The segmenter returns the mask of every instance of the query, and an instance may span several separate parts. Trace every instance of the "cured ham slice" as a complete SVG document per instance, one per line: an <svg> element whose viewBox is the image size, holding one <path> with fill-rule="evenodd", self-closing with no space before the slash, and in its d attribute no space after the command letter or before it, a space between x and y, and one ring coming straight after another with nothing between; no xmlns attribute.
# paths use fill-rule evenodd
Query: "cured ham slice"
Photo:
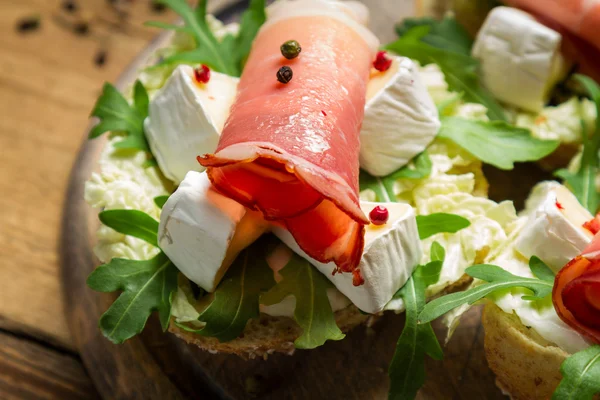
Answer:
<svg viewBox="0 0 600 400"><path fill-rule="evenodd" d="M553 291L553 303L558 314L569 326L588 337L597 343L600 343L600 234L596 234L589 246L584 250L583 254L570 261L557 275Z"/></svg>
<svg viewBox="0 0 600 400"><path fill-rule="evenodd" d="M367 83L378 40L359 21L365 18L341 3L330 0L280 2L270 11L269 19L257 36L239 84L237 97L215 153L198 157L199 162L205 167L212 182L219 191L249 208L261 211L265 218L287 227L303 251L320 262L335 262L337 271L353 273L355 285L363 283L360 273L356 268L360 261L364 244L364 225L370 223L359 207L358 188L359 158L359 134L363 116ZM298 58L289 61L281 56L280 45L290 39L298 41L303 49ZM287 84L278 83L276 72L285 64L293 69L293 79Z"/></svg>

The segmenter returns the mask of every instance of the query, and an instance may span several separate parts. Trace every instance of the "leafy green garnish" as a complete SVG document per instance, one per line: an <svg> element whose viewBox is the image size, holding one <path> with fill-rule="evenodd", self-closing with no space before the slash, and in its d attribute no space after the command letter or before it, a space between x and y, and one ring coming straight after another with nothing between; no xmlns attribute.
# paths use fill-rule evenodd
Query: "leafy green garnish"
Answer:
<svg viewBox="0 0 600 400"><path fill-rule="evenodd" d="M107 210L99 213L99 220L105 225L123 234L133 236L143 240L157 247L157 234L159 223L153 218L141 211L137 210Z"/></svg>
<svg viewBox="0 0 600 400"><path fill-rule="evenodd" d="M422 179L427 177L431 174L432 168L432 163L427 152L425 151L415 157L410 164L403 167L391 174L384 177L376 177L369 174L365 171L361 170L359 179L360 185L360 191L370 189L374 191L377 197L377 201L384 202L395 202L396 198L394 191L394 184L399 179Z"/></svg>
<svg viewBox="0 0 600 400"><path fill-rule="evenodd" d="M138 79L134 86L134 104L132 107L119 91L114 86L109 83L105 83L102 94L98 99L90 115L100 118L100 122L92 128L89 134L90 139L96 138L106 132L124 132L127 136L121 141L114 144L115 148L126 149L135 149L150 152L144 133L143 123L148 114L148 95L142 83Z"/></svg>
<svg viewBox="0 0 600 400"><path fill-rule="evenodd" d="M564 361L561 367L561 371L563 378L553 395L552 400L592 400L595 394L600 392L600 345L595 345L572 355Z"/></svg>
<svg viewBox="0 0 600 400"><path fill-rule="evenodd" d="M151 312L158 311L161 324L165 331L168 327L171 309L171 297L177 288L177 281L178 271L165 254L161 252L156 256L149 260L140 261L120 258L114 258L108 263L100 266L93 271L88 278L87 283L91 289L101 292L111 292L119 290L123 292L100 319L100 327L104 335L114 343L121 343L142 331ZM105 224L120 233L140 238L157 247L157 240L158 222L143 212L136 210L107 210L99 214L100 220Z"/></svg>
<svg viewBox="0 0 600 400"><path fill-rule="evenodd" d="M154 202L158 208L162 209L169 197L168 195L164 195L162 196L158 196L153 199Z"/></svg>
<svg viewBox="0 0 600 400"><path fill-rule="evenodd" d="M179 53L165 59L159 65L182 63L196 64L200 63L208 65L214 70L232 76L240 76L246 59L249 53L253 41L260 28L266 19L265 6L265 0L251 0L247 10L241 15L240 29L238 35L227 34L220 42L216 39L207 22L206 17L207 0L200 0L196 8L192 9L184 0L157 0L157 2L166 5L182 17L186 27L182 27L156 22L150 22L146 25L190 33L194 40L197 47L193 50Z"/></svg>
<svg viewBox="0 0 600 400"><path fill-rule="evenodd" d="M406 313L405 325L397 344L394 356L388 370L390 381L390 390L388 396L389 400L403 400L414 399L418 391L425 381L425 355L429 355L432 359L439 360L443 359L443 352L431 325L431 324L418 324L418 317L426 302L426 288L439 280L443 261L443 257L416 268L412 276L407 282L396 294L394 298L403 298L406 308ZM438 257L443 255L443 248L435 242L430 252Z"/></svg>
<svg viewBox="0 0 600 400"><path fill-rule="evenodd" d="M242 334L249 320L259 318L259 298L261 294L275 285L272 271L266 261L265 247L262 240L241 252L229 269L214 293L214 297L211 303L200 315L198 319L206 324L203 328L198 330L189 328L187 326L178 324L183 329L205 336L214 337L223 342L231 341Z"/></svg>
<svg viewBox="0 0 600 400"><path fill-rule="evenodd" d="M551 269L540 259L536 256L532 256L529 261L529 266L534 276L539 279L547 282L554 283L555 275Z"/></svg>
<svg viewBox="0 0 600 400"><path fill-rule="evenodd" d="M426 26L430 28L428 33L420 39L421 41L434 47L468 56L470 55L473 41L466 30L458 23L454 17L448 16L441 20L428 17L420 18L409 18L405 19L396 26L396 32L401 37L415 27Z"/></svg>
<svg viewBox="0 0 600 400"><path fill-rule="evenodd" d="M489 110L487 114L491 120L507 120L503 109L491 94L481 85L477 71L479 67L478 61L468 55L440 48L435 47L422 41L431 31L431 26L421 25L408 29L400 39L385 46L385 49L415 60L424 65L434 63L438 65L443 73L450 90L463 94L464 100L482 104Z"/></svg>
<svg viewBox="0 0 600 400"><path fill-rule="evenodd" d="M283 279L270 290L262 295L260 300L261 304L270 305L277 304L290 294L296 298L296 304L293 317L303 330L302 335L295 340L295 347L303 349L312 349L322 345L328 340L342 340L345 336L337 326L327 293L328 289L333 287L332 283L307 261L296 254L280 272Z"/></svg>
<svg viewBox="0 0 600 400"><path fill-rule="evenodd" d="M582 205L595 215L600 204L600 194L596 189L595 180L600 170L600 158L599 154L600 148L600 86L592 79L586 76L577 74L574 77L587 91L595 103L597 116L596 121L596 128L592 138L588 138L586 134L587 129L582 129L582 134L583 152L580 166L577 172L573 173L566 169L557 170L555 175L563 179Z"/></svg>
<svg viewBox="0 0 600 400"><path fill-rule="evenodd" d="M113 259L107 264L100 266L93 271L88 278L87 283L91 289L101 292L111 292L119 290L124 291L102 316L99 323L101 330L106 337L114 343L121 343L138 334L142 331L151 312L158 311L161 324L164 330L168 329L171 307L171 296L176 291L178 271L163 252L149 260L139 261L117 258Z"/></svg>
<svg viewBox="0 0 600 400"><path fill-rule="evenodd" d="M425 239L437 233L455 233L469 226L470 226L470 220L455 214L441 213L436 213L428 215L419 215L416 217L420 240Z"/></svg>
<svg viewBox="0 0 600 400"><path fill-rule="evenodd" d="M445 117L441 119L442 125L437 137L451 140L472 154L485 163L493 165L498 168L506 170L514 168L514 162L536 161L552 153L560 145L559 141L549 140L542 140L532 137L527 129L519 128L500 121L480 121L465 119L457 117Z"/></svg>
<svg viewBox="0 0 600 400"><path fill-rule="evenodd" d="M514 275L497 266L493 265L482 264L470 267L466 269L466 273L471 277L488 282L472 288L466 291L454 293L435 299L426 305L419 316L420 323L427 323L462 305L467 304L471 305L477 301L498 290L516 288L525 288L532 291L534 295L528 296L523 296L523 300L540 300L551 294L553 287L553 278L551 281L539 279L522 277ZM536 265L531 270L547 279L548 275L547 271L541 272L542 267L539 259L531 259L530 265ZM544 265L544 270L549 268Z"/></svg>

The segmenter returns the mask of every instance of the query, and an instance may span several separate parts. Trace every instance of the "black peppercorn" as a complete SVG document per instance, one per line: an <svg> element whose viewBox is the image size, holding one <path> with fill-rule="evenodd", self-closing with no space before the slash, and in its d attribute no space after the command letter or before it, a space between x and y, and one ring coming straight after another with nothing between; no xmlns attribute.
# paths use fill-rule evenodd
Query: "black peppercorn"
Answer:
<svg viewBox="0 0 600 400"><path fill-rule="evenodd" d="M166 5L162 3L160 3L156 1L152 1L151 6L152 11L157 12L157 13L164 12L166 9Z"/></svg>
<svg viewBox="0 0 600 400"><path fill-rule="evenodd" d="M85 22L79 22L75 24L74 24L73 28L74 32L78 35L83 36L87 35L89 32L89 24Z"/></svg>
<svg viewBox="0 0 600 400"><path fill-rule="evenodd" d="M285 84L289 83L292 79L293 77L293 73L292 69L288 66L283 66L278 70L277 75L277 80L281 83Z"/></svg>
<svg viewBox="0 0 600 400"><path fill-rule="evenodd" d="M106 63L107 54L106 51L102 50L99 50L94 59L94 64L95 62L96 66L101 67Z"/></svg>
<svg viewBox="0 0 600 400"><path fill-rule="evenodd" d="M39 17L29 17L21 20L17 22L17 27L16 25L17 30L21 33L25 33L37 30L40 26L40 21Z"/></svg>
<svg viewBox="0 0 600 400"><path fill-rule="evenodd" d="M287 59L293 59L297 57L300 53L302 49L301 48L300 44L295 40L288 40L282 44L280 48L281 52L282 55Z"/></svg>
<svg viewBox="0 0 600 400"><path fill-rule="evenodd" d="M77 6L76 2L73 0L65 0L62 5L63 9L68 12L71 13L76 12L78 7Z"/></svg>

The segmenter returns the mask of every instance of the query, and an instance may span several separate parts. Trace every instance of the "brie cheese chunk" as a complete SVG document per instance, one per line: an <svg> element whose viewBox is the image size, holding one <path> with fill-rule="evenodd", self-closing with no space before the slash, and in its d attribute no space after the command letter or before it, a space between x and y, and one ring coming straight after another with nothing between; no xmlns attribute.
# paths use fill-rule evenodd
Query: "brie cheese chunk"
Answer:
<svg viewBox="0 0 600 400"><path fill-rule="evenodd" d="M410 59L403 57L393 57L392 66L386 71L372 76L367 87L367 99L364 118L360 136L361 145L360 154L360 166L373 176L385 176L399 169L424 150L433 141L440 127L437 108L421 79L417 65Z"/></svg>
<svg viewBox="0 0 600 400"><path fill-rule="evenodd" d="M554 185L546 185L545 193L537 193L535 201L537 206L534 211L530 212L528 220L515 242L515 249L528 260L532 256L536 256L546 263L553 271L557 272L562 268L572 259L579 255L591 240L594 235L582 225L594 218L588 211L580 205L576 198L568 189L561 185Z"/></svg>
<svg viewBox="0 0 600 400"><path fill-rule="evenodd" d="M295 252L309 261L334 284L337 289L351 300L358 308L368 313L377 313L383 310L392 297L406 282L421 259L422 251L417 228L415 212L411 206L401 203L378 203L361 201L361 208L367 215L375 207L379 205L386 207L389 212L389 220L385 225L379 226L371 224L365 227L365 247L359 267L365 284L354 287L351 273L341 273L331 274L335 268L334 263L323 264L309 257L298 245L291 234L286 229L274 226L272 232Z"/></svg>
<svg viewBox="0 0 600 400"><path fill-rule="evenodd" d="M268 225L258 213L250 211L238 203L222 195L214 190L205 172L190 171L175 192L169 198L163 207L158 232L159 246L180 271L189 279L208 292L213 292L227 270L239 253L257 239L268 229Z"/></svg>
<svg viewBox="0 0 600 400"><path fill-rule="evenodd" d="M267 263L274 273L275 282L280 282L282 278L278 272L287 265L293 254L290 248L281 243L267 258ZM283 316L293 318L296 304L296 299L293 295L289 295L279 303L271 305L266 305L260 304L260 312L273 316ZM350 305L350 300L335 288L329 288L327 291L328 298L333 311L335 312L345 308Z"/></svg>
<svg viewBox="0 0 600 400"><path fill-rule="evenodd" d="M204 169L197 161L197 156L215 151L222 130L237 92L238 78L211 71L211 77L208 83L200 84L195 81L193 67L182 65L177 67L165 84L151 101L149 107L149 115L145 122L145 130L149 145L164 175L176 183L181 182L189 171L200 171Z"/></svg>
<svg viewBox="0 0 600 400"><path fill-rule="evenodd" d="M541 110L548 99L551 90L555 85L567 72L567 65L560 52L562 38L560 34L538 22L528 13L514 8L506 7L496 7L491 11L478 34L472 50L472 55L480 61L483 82L495 97L504 102L536 113Z"/></svg>

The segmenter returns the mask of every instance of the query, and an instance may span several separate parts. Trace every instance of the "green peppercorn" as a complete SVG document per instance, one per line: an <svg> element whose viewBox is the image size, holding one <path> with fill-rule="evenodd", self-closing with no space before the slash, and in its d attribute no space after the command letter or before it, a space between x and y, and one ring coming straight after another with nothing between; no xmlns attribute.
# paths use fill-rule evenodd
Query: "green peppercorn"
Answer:
<svg viewBox="0 0 600 400"><path fill-rule="evenodd" d="M280 49L283 56L287 59L293 59L297 57L300 53L302 49L301 48L300 44L295 40L289 40L287 41L281 45Z"/></svg>
<svg viewBox="0 0 600 400"><path fill-rule="evenodd" d="M277 80L281 83L285 84L289 83L292 79L293 75L293 73L292 69L288 66L283 66L278 70L277 75Z"/></svg>

